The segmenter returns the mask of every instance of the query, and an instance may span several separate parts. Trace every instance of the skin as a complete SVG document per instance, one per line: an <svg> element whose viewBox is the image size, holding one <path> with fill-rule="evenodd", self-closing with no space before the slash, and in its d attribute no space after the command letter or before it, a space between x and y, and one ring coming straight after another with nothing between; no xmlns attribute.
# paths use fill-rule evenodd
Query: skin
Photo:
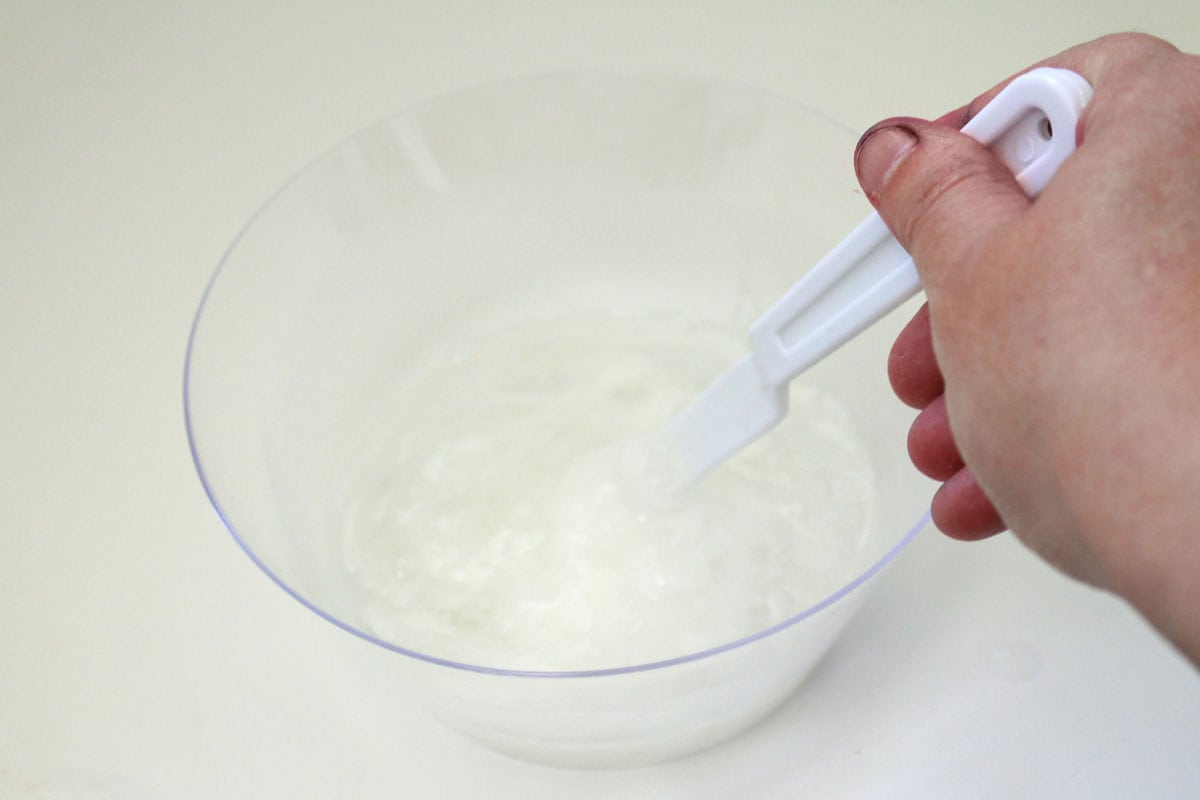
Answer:
<svg viewBox="0 0 1200 800"><path fill-rule="evenodd" d="M1002 163L958 129L1005 84L934 122L899 117L873 126L859 143L854 161L862 188L919 268L928 302L898 337L889 360L889 375L899 399L920 410L907 441L914 465L942 483L931 504L934 521L946 534L959 539L979 539L1008 528L1037 553L1067 574L1122 595L1195 664L1200 666L1200 60L1152 37L1125 33L1081 45L1037 64L1074 69L1091 83L1095 92L1075 131L1078 148L1035 203L1026 198Z"/></svg>

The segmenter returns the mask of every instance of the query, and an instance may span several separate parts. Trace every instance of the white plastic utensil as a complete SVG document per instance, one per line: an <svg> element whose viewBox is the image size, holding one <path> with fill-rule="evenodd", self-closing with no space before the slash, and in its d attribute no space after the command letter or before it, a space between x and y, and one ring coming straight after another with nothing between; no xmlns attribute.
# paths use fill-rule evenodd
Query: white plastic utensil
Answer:
<svg viewBox="0 0 1200 800"><path fill-rule="evenodd" d="M727 370L689 406L663 426L661 444L674 454L670 484L688 485L775 426L787 414L788 403L787 383L920 291L920 279L908 254L874 212L771 306L750 328L752 351ZM1036 198L1060 166L1075 150L1076 122L1092 95L1092 88L1082 76L1068 70L1042 67L1017 77L961 129L991 149L1011 170L1028 196Z"/></svg>

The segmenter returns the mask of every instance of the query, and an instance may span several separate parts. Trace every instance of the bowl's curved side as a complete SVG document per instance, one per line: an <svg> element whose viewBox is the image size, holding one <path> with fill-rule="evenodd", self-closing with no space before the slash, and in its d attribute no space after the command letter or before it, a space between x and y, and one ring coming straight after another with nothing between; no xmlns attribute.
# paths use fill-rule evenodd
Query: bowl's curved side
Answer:
<svg viewBox="0 0 1200 800"><path fill-rule="evenodd" d="M887 340L898 325L888 321L811 375L846 398L879 466L885 501L875 514L876 546L839 588L774 626L673 659L576 671L511 670L495 665L461 663L378 638L366 627L333 530L346 474L369 444L372 422L387 412L389 377L431 338L450 334L463 323L449 311L478 316L558 292L595 306L712 303L712 318L739 331L865 212L849 167L852 134L813 110L739 86L692 77L568 74L509 81L440 98L369 127L311 163L268 201L235 239L204 294L189 339L184 381L186 432L200 479L224 525L263 572L309 609L351 633L409 657L446 716L480 739L535 759L615 763L653 752L655 760L706 745L760 718L789 692L829 645L872 577L892 561L924 524L926 490L903 456L904 412L891 402L883 369Z"/></svg>

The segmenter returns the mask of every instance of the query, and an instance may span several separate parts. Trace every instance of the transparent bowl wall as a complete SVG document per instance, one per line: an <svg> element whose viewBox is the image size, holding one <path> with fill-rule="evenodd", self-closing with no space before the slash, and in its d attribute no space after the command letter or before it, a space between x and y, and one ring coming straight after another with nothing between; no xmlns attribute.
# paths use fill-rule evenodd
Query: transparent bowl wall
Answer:
<svg viewBox="0 0 1200 800"><path fill-rule="evenodd" d="M268 201L235 240L202 299L189 347L185 386L188 431L198 471L217 512L252 559L293 597L342 628L396 652L386 680L418 697L459 730L504 752L556 764L602 766L650 763L701 749L753 724L788 696L827 649L865 595L860 586L891 560L922 525L929 489L908 465L903 441L910 416L889 392L883 365L900 318L887 319L803 378L839 395L870 447L881 485L868 550L828 597L770 629L666 662L580 672L511 672L485 664L457 664L372 637L340 564L338 495L388 409L389 388L426 346L481 320L554 302L571 308L631 311L685 308L741 336L752 319L870 210L851 176L852 134L811 109L735 85L667 76L567 74L515 80L445 96L371 126L311 163Z"/></svg>

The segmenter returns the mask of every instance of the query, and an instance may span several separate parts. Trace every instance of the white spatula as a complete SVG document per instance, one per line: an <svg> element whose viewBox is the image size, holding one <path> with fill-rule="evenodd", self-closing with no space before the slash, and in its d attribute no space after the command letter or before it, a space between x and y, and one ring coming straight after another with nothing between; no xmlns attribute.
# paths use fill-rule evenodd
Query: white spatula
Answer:
<svg viewBox="0 0 1200 800"><path fill-rule="evenodd" d="M672 484L688 485L778 424L788 412L787 383L920 291L921 284L911 259L877 214L870 215L767 310L750 328L752 352L736 362L691 404L662 427L660 445L672 452ZM1064 161L1075 151L1076 121L1093 94L1090 85L1081 76L1069 70L1041 67L1015 78L961 130L990 148L1011 170L1027 195L1036 197Z"/></svg>

